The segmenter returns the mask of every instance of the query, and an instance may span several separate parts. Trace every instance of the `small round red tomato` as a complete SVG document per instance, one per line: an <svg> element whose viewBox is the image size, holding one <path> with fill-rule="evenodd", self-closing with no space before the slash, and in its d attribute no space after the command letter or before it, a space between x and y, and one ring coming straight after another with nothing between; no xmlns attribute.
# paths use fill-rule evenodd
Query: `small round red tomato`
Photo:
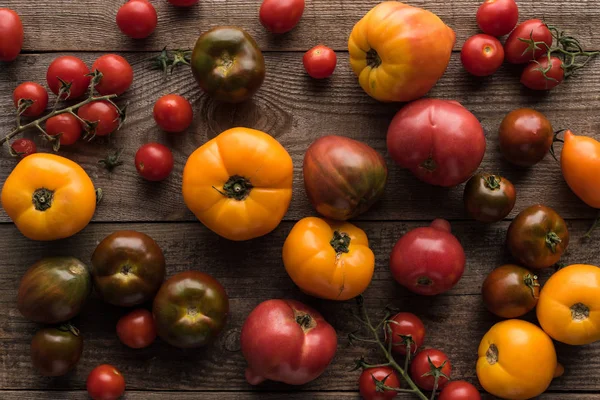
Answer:
<svg viewBox="0 0 600 400"><path fill-rule="evenodd" d="M543 159L550 150L553 140L554 133L553 128L549 120L541 113L532 109L526 108L514 110L507 114L500 125L499 134L499 139L500 149L504 157L510 162L516 165L527 167L534 165Z"/></svg>
<svg viewBox="0 0 600 400"><path fill-rule="evenodd" d="M310 76L316 79L322 79L330 77L333 73L335 69L337 61L336 53L329 47L322 45L317 45L305 53L303 57L303 62L305 69Z"/></svg>
<svg viewBox="0 0 600 400"><path fill-rule="evenodd" d="M463 197L466 210L471 217L478 221L489 223L497 222L505 218L513 210L516 200L516 191L513 184L507 179L498 175L486 174L476 174L466 183Z"/></svg>
<svg viewBox="0 0 600 400"><path fill-rule="evenodd" d="M385 332L386 342L389 342L390 338L390 329L393 342L392 350L396 353L406 356L408 347L409 345L411 354L415 354L419 348L423 345L425 334L425 328L421 320L414 314L406 312L401 312L390 318Z"/></svg>
<svg viewBox="0 0 600 400"><path fill-rule="evenodd" d="M129 347L136 349L148 347L152 344L157 336L155 322L151 312L145 309L139 309L133 311L119 319L116 328L117 334L122 343Z"/></svg>
<svg viewBox="0 0 600 400"><path fill-rule="evenodd" d="M518 22L519 12L515 0L486 0L479 8L476 16L478 25L483 32L490 35L498 37L505 35L511 32Z"/></svg>
<svg viewBox="0 0 600 400"><path fill-rule="evenodd" d="M16 155L22 159L28 156L37 152L37 148L35 144L32 140L28 139L16 139L11 145L12 152Z"/></svg>
<svg viewBox="0 0 600 400"><path fill-rule="evenodd" d="M519 24L512 32L507 39L504 46L506 60L511 63L516 64L523 64L539 58L541 56L546 53L548 49L553 43L553 37L551 32L545 23L538 19L532 19ZM538 43L534 45L531 40Z"/></svg>
<svg viewBox="0 0 600 400"><path fill-rule="evenodd" d="M89 86L91 78L89 75L90 71L86 64L79 58L72 56L62 56L55 59L49 66L46 77L48 86L53 93L58 95L62 85L61 80L68 84L71 83L71 87L61 95L61 99L75 99L80 97L85 94Z"/></svg>
<svg viewBox="0 0 600 400"><path fill-rule="evenodd" d="M499 40L492 36L484 34L479 34L469 38L464 44L461 53L461 60L464 67L471 74L477 76L489 76L496 72L500 67L504 60L504 50Z"/></svg>
<svg viewBox="0 0 600 400"><path fill-rule="evenodd" d="M303 14L305 6L305 0L263 0L259 13L259 18L262 25L271 32L279 34L287 32L291 30L297 25Z"/></svg>
<svg viewBox="0 0 600 400"><path fill-rule="evenodd" d="M174 133L184 132L191 124L193 119L193 112L190 102L181 96L173 94L162 96L156 103L153 110L154 118L156 122L164 131Z"/></svg>
<svg viewBox="0 0 600 400"><path fill-rule="evenodd" d="M489 311L498 316L505 318L517 318L523 316L534 308L538 302L540 291L540 286L537 276L526 269L516 265L507 264L493 270L485 279L482 288L482 295L484 304Z"/></svg>
<svg viewBox="0 0 600 400"><path fill-rule="evenodd" d="M116 21L119 28L125 35L135 39L142 39L151 35L154 31L157 25L158 20L156 11L150 2L143 0L130 0L122 6L117 12Z"/></svg>
<svg viewBox="0 0 600 400"><path fill-rule="evenodd" d="M45 88L38 84L33 82L25 82L16 87L13 93L13 99L15 107L18 109L20 100L30 100L34 103L26 109L22 114L23 116L32 117L40 116L46 109L48 102L48 94Z"/></svg>
<svg viewBox="0 0 600 400"><path fill-rule="evenodd" d="M398 393L392 390L385 390L377 385L384 385L393 388L400 389L400 382L396 373L391 367L377 367L373 368L364 369L359 378L359 388L360 394L364 400L386 400L395 398Z"/></svg>
<svg viewBox="0 0 600 400"><path fill-rule="evenodd" d="M88 376L86 384L89 396L94 400L116 400L122 396L125 390L125 381L121 373L113 365L103 364L93 369Z"/></svg>
<svg viewBox="0 0 600 400"><path fill-rule="evenodd" d="M410 375L415 384L421 388L428 391L433 390L436 374L438 377L438 389L444 388L448 383L452 371L451 364L445 353L435 349L424 349L417 354L412 361L410 367Z"/></svg>
<svg viewBox="0 0 600 400"><path fill-rule="evenodd" d="M120 95L129 89L133 81L133 69L126 59L116 54L108 54L100 57L95 61L92 67L92 71L96 70L102 73L102 78L95 88L100 95L108 95L113 94Z"/></svg>
<svg viewBox="0 0 600 400"><path fill-rule="evenodd" d="M476 387L469 383L465 381L450 381L446 386L440 393L437 400L481 400L481 396L479 392Z"/></svg>
<svg viewBox="0 0 600 400"><path fill-rule="evenodd" d="M135 157L135 163L138 173L147 180L152 181L160 181L166 179L170 174L174 165L174 161L172 153L166 146L158 143L148 143L139 148Z"/></svg>
<svg viewBox="0 0 600 400"><path fill-rule="evenodd" d="M97 124L93 132L96 136L106 136L118 129L120 122L120 116L118 111L114 105L107 101L102 100L100 101L96 101L87 104L78 109L77 113L79 117L89 122Z"/></svg>
<svg viewBox="0 0 600 400"><path fill-rule="evenodd" d="M529 64L522 73L521 78L521 83L528 88L534 90L550 90L562 83L565 77L565 71L563 67L563 63L561 59L557 57L551 57L549 64L547 55Z"/></svg>
<svg viewBox="0 0 600 400"><path fill-rule="evenodd" d="M198 0L168 0L169 3L175 6L180 7L189 7L198 3L200 1Z"/></svg>
<svg viewBox="0 0 600 400"><path fill-rule="evenodd" d="M80 122L76 117L69 113L65 113L54 116L46 121L45 129L49 136L53 136L60 135L60 145L71 145L77 142L81 136L82 132L82 127Z"/></svg>
<svg viewBox="0 0 600 400"><path fill-rule="evenodd" d="M0 61L5 62L9 62L15 60L21 51L24 37L23 26L20 17L15 11L5 8L0 8Z"/></svg>

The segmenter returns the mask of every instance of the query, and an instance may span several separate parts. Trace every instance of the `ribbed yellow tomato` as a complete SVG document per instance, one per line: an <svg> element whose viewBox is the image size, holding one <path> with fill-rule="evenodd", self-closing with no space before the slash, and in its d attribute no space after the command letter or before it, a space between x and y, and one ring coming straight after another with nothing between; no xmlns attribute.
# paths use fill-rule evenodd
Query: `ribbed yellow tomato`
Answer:
<svg viewBox="0 0 600 400"><path fill-rule="evenodd" d="M541 326L547 334L558 341L572 345L583 345L592 343L600 340L600 268L590 265L576 264L564 268L552 275L542 289L537 307L537 316Z"/></svg>
<svg viewBox="0 0 600 400"><path fill-rule="evenodd" d="M73 235L83 229L90 221L95 211L96 205L96 193L93 183L85 171L76 163L63 157L52 154L38 153L24 158L17 165L11 173L4 184L1 196L2 206L24 236L34 240L47 241L65 238Z"/></svg>
<svg viewBox="0 0 600 400"><path fill-rule="evenodd" d="M368 286L373 276L375 259L372 251L368 246L368 239L364 231L349 223L343 222L336 222L313 217L309 217L301 220L295 225L285 241L283 249L283 262L288 273L294 282L305 293L318 297L331 300L348 300L361 294Z"/></svg>
<svg viewBox="0 0 600 400"><path fill-rule="evenodd" d="M455 41L455 33L436 15L423 9L395 1L388 1L379 4L369 11L354 27L350 36L348 45L350 57L350 63L354 73L358 76L361 87L371 96L380 101L389 101L408 102L424 96L442 76L447 68Z"/></svg>
<svg viewBox="0 0 600 400"><path fill-rule="evenodd" d="M269 135L261 131L245 128L233 128L222 133L193 152L188 159L183 172L183 195L185 203L201 222L218 234L228 239L239 241L252 239L269 233L279 225L289 206L292 194L293 166L291 157L279 142Z"/></svg>

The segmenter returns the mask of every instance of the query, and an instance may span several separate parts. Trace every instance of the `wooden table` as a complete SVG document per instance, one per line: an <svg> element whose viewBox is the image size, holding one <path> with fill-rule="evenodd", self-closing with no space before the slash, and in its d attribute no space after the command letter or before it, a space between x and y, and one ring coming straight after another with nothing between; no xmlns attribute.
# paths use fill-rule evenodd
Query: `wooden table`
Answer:
<svg viewBox="0 0 600 400"><path fill-rule="evenodd" d="M377 357L373 348L349 346L346 337L356 327L349 315L355 304L320 301L301 294L284 271L280 247L295 221L314 213L303 191L301 168L304 151L313 140L325 134L338 134L364 141L385 155L386 128L400 105L376 103L362 92L349 68L346 41L353 24L379 1L309 0L300 25L288 35L271 37L258 23L259 0L203 0L195 8L178 10L161 0L154 1L159 15L159 27L148 40L134 41L123 36L116 27L115 15L123 0L84 1L62 0L4 0L1 4L20 13L26 32L24 51L15 63L0 65L0 130L6 134L13 125L11 91L26 79L44 83L47 65L59 54L75 54L90 64L102 53L116 52L127 58L135 69L135 83L121 101L130 103L128 123L108 141L98 140L59 150L61 154L79 162L105 194L92 223L77 236L55 243L34 242L23 238L2 210L0 214L0 388L1 399L85 399L86 374L99 363L115 364L127 380L127 399L295 399L357 399L357 372L350 372L354 360L362 356ZM127 310L107 306L94 297L76 321L86 339L83 357L73 374L57 379L39 377L30 365L29 343L38 326L25 320L15 308L19 280L28 267L42 256L73 255L88 263L93 249L107 234L120 229L133 229L152 235L165 250L169 276L192 268L210 273L223 283L231 298L231 316L225 332L213 346L195 350L178 350L158 341L148 349L134 351L123 346L115 336L115 323ZM455 377L477 383L475 372L476 351L481 336L498 320L484 309L479 291L487 272L509 260L503 245L508 220L488 227L470 221L463 212L461 187L449 190L427 186L387 159L391 174L384 199L355 223L366 230L377 259L376 273L365 298L372 311L390 305L421 315L428 330L427 345L442 348L452 359ZM532 169L516 169L503 161L497 146L496 133L504 114L517 107L530 106L547 114L556 128L570 128L578 133L600 137L600 60L549 94L535 94L521 88L518 68L503 67L492 79L474 79L461 68L458 50L467 37L477 32L475 13L480 0L409 0L436 13L457 32L457 43L448 72L429 95L459 101L479 117L488 134L488 148L481 170L501 173L517 184L519 200L510 218L525 207L539 202L555 208L568 222L572 240L565 262L600 263L600 230L589 241L582 238L596 213L576 198L564 183L557 163L550 156ZM185 207L180 190L182 169L188 155L211 137L232 126L246 126L266 131L278 139L292 155L295 164L294 197L285 221L271 235L245 243L232 243L215 235L198 222ZM263 299L294 297L319 309L339 332L339 348L334 362L319 380L298 388L271 383L251 388L244 379L245 362L239 350L239 330L247 314ZM217 104L202 94L185 66L165 80L160 72L149 69L149 59L166 46L180 49L192 46L200 32L225 23L248 29L264 50L268 72L266 82L251 102L236 106ZM426 224L435 217L449 218L467 253L467 269L461 282L450 292L433 298L412 295L392 280L386 263L393 244L407 230ZM559 357L566 367L566 375L554 381L544 400L577 400L600 399L600 345L573 347L558 345ZM521 20L539 16L578 35L587 49L600 48L600 8L589 0L520 0ZM151 109L158 96L176 92L192 100L195 114L193 127L184 135L163 134L152 120ZM142 181L134 170L133 157L141 143L160 141L172 148L176 158L175 171L167 181L155 184ZM338 51L338 68L329 81L309 80L302 67L302 52L321 41ZM124 165L109 173L97 162L110 151L124 147ZM15 164L5 148L0 159L0 181L4 181ZM38 145L49 151L37 136Z"/></svg>

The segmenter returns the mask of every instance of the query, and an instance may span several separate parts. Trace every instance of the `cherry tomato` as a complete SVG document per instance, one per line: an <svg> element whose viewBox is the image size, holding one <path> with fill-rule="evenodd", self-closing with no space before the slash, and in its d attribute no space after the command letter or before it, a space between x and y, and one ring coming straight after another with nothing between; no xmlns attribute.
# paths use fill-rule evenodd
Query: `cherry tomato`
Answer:
<svg viewBox="0 0 600 400"><path fill-rule="evenodd" d="M5 8L0 8L0 61L7 62L15 60L21 51L24 37L23 26L20 17L15 11Z"/></svg>
<svg viewBox="0 0 600 400"><path fill-rule="evenodd" d="M397 375L393 369L389 367L378 367L376 368L369 368L362 371L359 380L359 388L360 394L364 400L386 400L395 398L397 395L397 391L385 390L381 391L377 386L377 380L386 386L400 389L400 382Z"/></svg>
<svg viewBox="0 0 600 400"><path fill-rule="evenodd" d="M464 67L471 74L477 76L489 76L496 72L500 67L504 60L504 50L499 40L492 36L484 34L479 34L469 38L464 44L461 53L461 60Z"/></svg>
<svg viewBox="0 0 600 400"><path fill-rule="evenodd" d="M115 131L119 127L120 119L119 113L115 106L107 101L102 100L100 101L95 101L85 105L78 109L77 113L80 118L90 122L97 122L98 124L95 129L95 135L100 136L105 136Z"/></svg>
<svg viewBox="0 0 600 400"><path fill-rule="evenodd" d="M262 25L268 30L278 34L287 32L291 30L297 25L303 14L305 6L305 0L263 0L259 13L259 18Z"/></svg>
<svg viewBox="0 0 600 400"><path fill-rule="evenodd" d="M474 175L465 185L464 196L464 200L465 208L470 216L474 219L481 222L490 223L497 222L505 218L513 210L516 200L516 191L513 184L507 179L498 175L494 175L482 173Z"/></svg>
<svg viewBox="0 0 600 400"><path fill-rule="evenodd" d="M113 365L103 364L93 369L88 376L86 384L89 396L94 400L116 400L123 395L125 388L125 381L122 375Z"/></svg>
<svg viewBox="0 0 600 400"><path fill-rule="evenodd" d="M505 158L510 162L516 165L526 167L534 165L543 159L550 150L553 140L553 129L549 120L541 113L529 108L523 108L514 110L507 114L500 125L499 136L500 149Z"/></svg>
<svg viewBox="0 0 600 400"><path fill-rule="evenodd" d="M155 104L153 112L154 118L157 124L164 130L168 132L176 133L184 131L191 125L193 117L193 111L189 102L181 96L173 94L162 96Z"/></svg>
<svg viewBox="0 0 600 400"><path fill-rule="evenodd" d="M495 315L505 318L517 318L524 315L533 309L536 305L538 301L540 292L540 285L537 276L526 269L516 265L508 264L495 269L488 275L484 281L482 288L483 301L487 309Z"/></svg>
<svg viewBox="0 0 600 400"><path fill-rule="evenodd" d="M95 61L92 67L92 71L97 70L103 74L102 78L95 88L100 95L108 95L113 94L120 95L126 91L131 85L133 81L133 69L126 59L116 54L108 54L100 57Z"/></svg>
<svg viewBox="0 0 600 400"><path fill-rule="evenodd" d="M61 88L61 80L67 83L71 83L70 90L61 96L62 99L75 99L80 97L85 94L89 86L91 78L89 75L90 71L86 64L79 58L72 56L62 56L55 59L49 66L46 77L48 86L53 93L58 95Z"/></svg>
<svg viewBox="0 0 600 400"><path fill-rule="evenodd" d="M164 145L157 143L148 143L139 148L135 157L135 163L138 173L144 178L150 181L160 181L166 179L170 174L173 168L174 162L172 152Z"/></svg>
<svg viewBox="0 0 600 400"><path fill-rule="evenodd" d="M421 388L429 391L434 389L434 373L442 374L446 376L439 375L438 384L438 389L444 388L447 384L452 370L450 361L444 353L438 350L432 349L424 349L417 354L412 361L410 368L410 374L414 382ZM434 367L430 366L430 360ZM435 372L436 368L439 372Z"/></svg>
<svg viewBox="0 0 600 400"><path fill-rule="evenodd" d="M561 59L557 57L551 57L549 65L547 56L544 56L535 62L531 62L523 71L521 77L521 83L528 88L534 90L550 90L562 83L565 77L565 72L563 68L563 63Z"/></svg>
<svg viewBox="0 0 600 400"><path fill-rule="evenodd" d="M200 1L198 0L168 0L169 3L175 6L180 7L189 7L198 3Z"/></svg>
<svg viewBox="0 0 600 400"><path fill-rule="evenodd" d="M151 35L154 31L157 25L158 20L156 11L152 4L145 0L130 0L122 6L117 12L116 21L119 28L125 35L135 39L142 39Z"/></svg>
<svg viewBox="0 0 600 400"><path fill-rule="evenodd" d="M507 39L504 46L506 60L511 63L516 64L523 64L538 58L547 52L548 48L552 45L553 39L552 34L544 22L537 19L532 19L519 24L512 32ZM528 41L533 40L536 42L544 42L535 46L531 43L523 42L521 39Z"/></svg>
<svg viewBox="0 0 600 400"><path fill-rule="evenodd" d="M440 393L437 400L481 400L481 396L479 392L476 387L469 383L465 381L450 381L446 386Z"/></svg>
<svg viewBox="0 0 600 400"><path fill-rule="evenodd" d="M137 309L122 317L119 320L116 327L117 334L122 343L123 343L129 347L136 349L148 347L153 343L157 335L155 322L151 312L144 309Z"/></svg>
<svg viewBox="0 0 600 400"><path fill-rule="evenodd" d="M15 107L18 108L20 100L32 100L33 104L22 113L23 116L32 117L40 116L46 109L48 102L48 94L45 88L38 84L33 82L25 82L16 87L13 93L13 99Z"/></svg>
<svg viewBox="0 0 600 400"><path fill-rule="evenodd" d="M37 148L35 144L32 140L26 139L16 139L11 145L12 151L22 159L26 157L37 152Z"/></svg>
<svg viewBox="0 0 600 400"><path fill-rule="evenodd" d="M518 22L519 12L515 0L486 0L479 8L476 16L478 25L484 33L497 37L505 35L511 32Z"/></svg>
<svg viewBox="0 0 600 400"><path fill-rule="evenodd" d="M303 57L303 63L306 71L312 78L319 79L329 78L333 73L335 69L337 61L337 57L334 51L329 47L322 45L317 45L305 53Z"/></svg>
<svg viewBox="0 0 600 400"><path fill-rule="evenodd" d="M45 130L49 135L53 136L61 134L59 141L61 145L71 145L77 142L81 136L82 132L82 127L80 121L74 116L68 113L65 113L54 116L46 121Z"/></svg>
<svg viewBox="0 0 600 400"><path fill-rule="evenodd" d="M407 344L410 344L411 354L415 354L419 348L423 345L425 334L425 328L421 320L414 314L406 312L401 312L390 318L389 326L393 342L392 350L396 353L406 355L407 353ZM389 342L388 331L385 332L386 342Z"/></svg>

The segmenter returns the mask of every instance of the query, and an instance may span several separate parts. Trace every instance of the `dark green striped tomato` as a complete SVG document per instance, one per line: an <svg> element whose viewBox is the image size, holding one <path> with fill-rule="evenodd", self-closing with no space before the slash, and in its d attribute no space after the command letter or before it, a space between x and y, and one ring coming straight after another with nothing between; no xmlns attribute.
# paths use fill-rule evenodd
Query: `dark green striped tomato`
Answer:
<svg viewBox="0 0 600 400"><path fill-rule="evenodd" d="M513 210L516 200L516 191L514 185L507 179L498 175L486 174L476 174L467 182L464 192L464 200L465 208L469 215L476 220L487 223L497 222L505 218Z"/></svg>
<svg viewBox="0 0 600 400"><path fill-rule="evenodd" d="M73 369L78 362L82 354L83 348L83 339L78 329L68 323L57 327L45 328L40 330L34 335L31 345L31 353L32 363L38 372L44 376L61 376L66 374Z"/></svg>

